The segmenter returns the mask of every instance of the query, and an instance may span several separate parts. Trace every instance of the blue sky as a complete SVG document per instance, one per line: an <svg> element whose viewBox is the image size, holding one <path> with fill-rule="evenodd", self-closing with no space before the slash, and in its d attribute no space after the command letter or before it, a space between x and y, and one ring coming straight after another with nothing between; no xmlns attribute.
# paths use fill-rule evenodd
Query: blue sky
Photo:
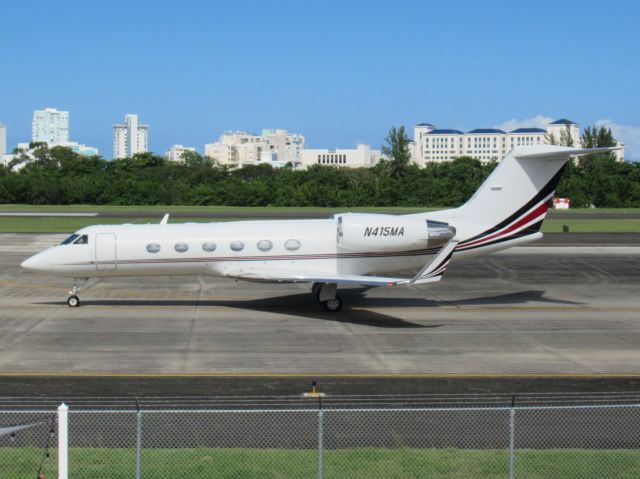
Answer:
<svg viewBox="0 0 640 479"><path fill-rule="evenodd" d="M439 126L466 129L511 124L535 123L535 118L569 118L584 126L606 121L630 147L626 158L640 159L640 2L634 1L407 1L189 1L97 1L3 1L1 39L3 58L0 79L0 123L7 124L9 147L30 139L32 110L51 107L70 111L72 140L98 147L106 158L112 157L112 125L122 121L126 113L138 113L142 122L150 124L150 148L161 153L174 142L202 148L226 130L259 131L262 127L284 128L304 134L310 147L348 147L362 141L378 147L391 126L430 122Z"/></svg>

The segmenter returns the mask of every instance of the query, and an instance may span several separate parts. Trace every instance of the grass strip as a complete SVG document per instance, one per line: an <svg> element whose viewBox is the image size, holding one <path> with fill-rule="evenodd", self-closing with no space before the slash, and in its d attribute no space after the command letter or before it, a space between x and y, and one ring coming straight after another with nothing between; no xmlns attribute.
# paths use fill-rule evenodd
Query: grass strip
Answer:
<svg viewBox="0 0 640 479"><path fill-rule="evenodd" d="M0 217L0 233L71 233L83 227L98 224L117 224L130 223L134 224L159 223L161 217L156 218L140 218L132 217L128 218L90 217ZM640 233L640 219L557 219L549 218L543 224L542 231L546 233L558 233L563 231L563 226L568 226L571 233ZM170 223L201 222L211 222L212 218L199 217L175 217L170 219ZM215 220L223 222L252 219L249 217L236 218L226 217ZM262 219L263 222L269 219Z"/></svg>
<svg viewBox="0 0 640 479"><path fill-rule="evenodd" d="M362 479L376 477L391 479L433 478L444 479L478 478L495 479L508 477L508 453L505 449L497 450L392 448L327 449L324 454L324 478ZM141 464L144 479L150 479L249 478L276 479L317 477L318 454L316 450L294 449L204 448L174 449L146 449L142 453ZM544 450L518 449L515 456L515 470L517 477L536 479L555 477L574 479L589 477L614 477L620 479L640 478L640 451L620 449L603 450L591 449L562 449ZM77 479L93 479L97 477L107 477L111 479L128 479L134 476L135 464L135 451L131 448L76 448L70 448L70 477ZM35 475L42 453L42 449L2 447L0 451L0 476L15 479L32 479ZM57 459L55 449L47 463L47 477L54 477Z"/></svg>
<svg viewBox="0 0 640 479"><path fill-rule="evenodd" d="M542 229L542 233L559 233L563 232L563 227L566 225L571 233L640 233L640 219L573 219L554 219L551 217L543 222Z"/></svg>

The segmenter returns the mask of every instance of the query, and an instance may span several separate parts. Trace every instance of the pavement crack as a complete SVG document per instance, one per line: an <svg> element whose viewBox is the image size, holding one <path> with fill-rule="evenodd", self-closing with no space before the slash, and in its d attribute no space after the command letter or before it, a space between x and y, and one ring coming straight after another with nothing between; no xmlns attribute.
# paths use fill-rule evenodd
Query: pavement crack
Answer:
<svg viewBox="0 0 640 479"><path fill-rule="evenodd" d="M202 282L199 282L198 296L195 303L193 314L191 319L188 338L184 353L184 358L185 362L190 351L195 327L195 323L197 318L199 306L202 300L203 292L203 286Z"/></svg>

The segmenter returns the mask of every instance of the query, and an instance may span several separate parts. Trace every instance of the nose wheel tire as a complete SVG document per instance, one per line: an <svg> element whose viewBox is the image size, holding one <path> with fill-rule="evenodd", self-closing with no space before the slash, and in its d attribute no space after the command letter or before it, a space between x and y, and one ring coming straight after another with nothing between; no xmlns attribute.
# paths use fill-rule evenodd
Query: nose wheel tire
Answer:
<svg viewBox="0 0 640 479"><path fill-rule="evenodd" d="M336 295L336 297L332 299L325 301L324 304L325 309L329 312L336 312L340 311L342 305L342 301L340 297Z"/></svg>
<svg viewBox="0 0 640 479"><path fill-rule="evenodd" d="M67 303L69 307L78 307L80 304L80 298L76 295L72 295L68 298Z"/></svg>

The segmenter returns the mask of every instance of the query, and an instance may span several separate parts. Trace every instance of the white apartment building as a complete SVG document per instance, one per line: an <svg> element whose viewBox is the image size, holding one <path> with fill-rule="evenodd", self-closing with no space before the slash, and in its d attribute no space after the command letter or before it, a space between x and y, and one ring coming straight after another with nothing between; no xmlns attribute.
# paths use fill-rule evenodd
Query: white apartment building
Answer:
<svg viewBox="0 0 640 479"><path fill-rule="evenodd" d="M546 129L538 128L520 128L507 132L494 128L485 128L475 129L468 132L452 129L439 129L428 123L422 123L414 127L414 142L413 161L421 166L431 162L451 161L461 156L469 156L484 162L501 161L512 148L519 146L544 144L552 142L558 144L564 143L569 135L574 146L580 147L580 136L579 125L567 119L560 119L549 124Z"/></svg>
<svg viewBox="0 0 640 479"><path fill-rule="evenodd" d="M263 129L260 135L255 135L245 132L224 133L217 142L205 145L205 155L211 157L221 164L229 165L236 167L269 163L275 166L281 166L291 162L294 167L299 167L302 162L302 152L304 148L304 136L299 134L291 133L283 129Z"/></svg>
<svg viewBox="0 0 640 479"><path fill-rule="evenodd" d="M567 142L562 140L568 135L570 136L572 146L581 147L581 142L579 125L567 119L559 119L547 125L548 142L555 144L563 144Z"/></svg>
<svg viewBox="0 0 640 479"><path fill-rule="evenodd" d="M119 158L128 158L138 153L148 152L148 125L138 123L138 114L126 114L124 124L119 124L113 125L114 151L114 159Z"/></svg>
<svg viewBox="0 0 640 479"><path fill-rule="evenodd" d="M62 146L70 148L74 152L82 156L88 156L86 157L94 156L98 156L99 154L98 148L81 144L77 142L67 142L58 146Z"/></svg>
<svg viewBox="0 0 640 479"><path fill-rule="evenodd" d="M37 148L31 148L31 144L26 142L19 142L17 146L18 153L5 155L0 155L1 163L6 164L15 159L22 158L26 158L26 163L23 163L19 166L15 167L15 170L19 169L29 162L38 160L34 153ZM63 147L68 148L79 155L88 157L93 156L98 156L99 152L97 148L78 143L79 142L65 142L53 146L47 145L49 147Z"/></svg>
<svg viewBox="0 0 640 479"><path fill-rule="evenodd" d="M164 156L167 161L172 162L184 162L183 153L188 152L196 152L196 149L192 147L187 147L179 144L175 144L170 147L166 152Z"/></svg>
<svg viewBox="0 0 640 479"><path fill-rule="evenodd" d="M327 166L356 168L363 167L374 167L382 157L380 150L372 150L369 145L364 144L360 144L354 149L307 149L303 150L302 161L302 167L307 168L316 164Z"/></svg>
<svg viewBox="0 0 640 479"><path fill-rule="evenodd" d="M0 124L0 158L2 158L6 153L6 146L7 142L6 131L6 127L4 124Z"/></svg>
<svg viewBox="0 0 640 479"><path fill-rule="evenodd" d="M45 108L47 109L34 111L32 123L32 142L46 142L49 146L53 146L69 142L69 111L62 111L52 108Z"/></svg>
<svg viewBox="0 0 640 479"><path fill-rule="evenodd" d="M501 161L509 150L516 146L542 144L546 142L547 131L539 128L520 128L507 133L503 130L490 128L472 130L466 133L456 129L441 129L419 125L414 128L415 147L413 161L422 166L430 162L436 162L451 161L461 156L469 156L484 162Z"/></svg>

